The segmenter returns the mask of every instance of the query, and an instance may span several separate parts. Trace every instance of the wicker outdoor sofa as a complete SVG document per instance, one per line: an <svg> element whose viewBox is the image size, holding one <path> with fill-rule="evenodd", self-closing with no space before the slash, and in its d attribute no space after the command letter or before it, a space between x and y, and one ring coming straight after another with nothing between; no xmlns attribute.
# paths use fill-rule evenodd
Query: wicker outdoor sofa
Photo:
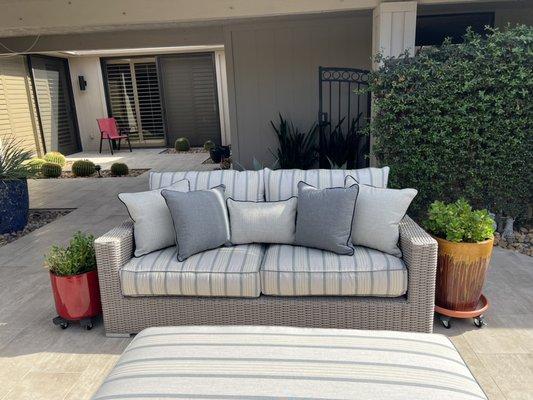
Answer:
<svg viewBox="0 0 533 400"><path fill-rule="evenodd" d="M120 270L133 258L134 244L133 222L128 221L104 234L96 240L95 245L105 328L107 336L124 336L137 333L148 327L179 325L279 325L305 327L392 330L426 332L432 332L437 250L436 241L406 215L400 224L400 246L407 277L405 294L395 297L347 296L307 296L260 295L256 297L231 297L142 295L138 296L125 295L121 281ZM242 186L241 198L245 199L251 195L273 201L282 194L282 176L277 183L266 174L261 175L259 184L267 188L266 193L249 185L251 171L245 172L221 171L203 172L150 173L150 189L160 188L185 177L191 181L191 190L204 189L219 183L225 184L231 195L238 198ZM388 169L369 168L364 170L338 171L333 173L322 170L287 172L290 176L289 191L293 190L295 180L305 179L320 187L332 187L348 175L356 176L363 184L375 184L380 178L382 187L386 187ZM239 179L248 179L245 184Z"/></svg>

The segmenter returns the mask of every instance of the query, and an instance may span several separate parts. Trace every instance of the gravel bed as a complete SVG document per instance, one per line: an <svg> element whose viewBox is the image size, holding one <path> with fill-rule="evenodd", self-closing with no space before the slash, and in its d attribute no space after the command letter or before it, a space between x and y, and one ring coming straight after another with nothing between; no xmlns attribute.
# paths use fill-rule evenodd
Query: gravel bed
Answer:
<svg viewBox="0 0 533 400"><path fill-rule="evenodd" d="M69 213L75 209L29 209L28 222L25 228L20 231L12 233L0 234L0 247L12 242L21 237L26 235L35 230L38 229L62 216L69 214Z"/></svg>
<svg viewBox="0 0 533 400"><path fill-rule="evenodd" d="M115 178L132 177L136 177L150 170L149 168L142 169L143 168L129 169L129 175L119 176L112 175L110 170L100 170L100 177L96 172L92 175L85 177L80 177L74 176L71 171L62 171L60 178L46 178L42 176L35 177L38 179L57 179L92 178Z"/></svg>
<svg viewBox="0 0 533 400"><path fill-rule="evenodd" d="M172 148L168 148L160 152L159 154L188 154L203 153L210 154L202 147L192 147L187 151L177 151L176 149Z"/></svg>
<svg viewBox="0 0 533 400"><path fill-rule="evenodd" d="M533 257L533 228L529 227L523 227L516 231L511 236L504 238L496 231L495 235L494 245L507 249L519 252Z"/></svg>

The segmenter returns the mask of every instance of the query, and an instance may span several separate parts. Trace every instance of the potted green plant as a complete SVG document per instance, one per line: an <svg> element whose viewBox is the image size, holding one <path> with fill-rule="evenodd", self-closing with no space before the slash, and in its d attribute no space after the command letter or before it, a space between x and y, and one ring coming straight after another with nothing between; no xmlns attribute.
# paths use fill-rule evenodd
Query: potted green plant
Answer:
<svg viewBox="0 0 533 400"><path fill-rule="evenodd" d="M21 146L20 142L12 137L6 135L0 138L0 234L15 232L24 229L28 221L29 201L27 179L33 177L36 173L35 169L29 163L32 157L32 153Z"/></svg>
<svg viewBox="0 0 533 400"><path fill-rule="evenodd" d="M96 261L93 235L76 232L66 247L52 246L45 260L45 265L49 270L56 309L59 316L52 321L64 329L68 327L70 321L80 321L81 326L89 330L92 326L92 318L101 313L101 305L98 278L96 268Z"/></svg>
<svg viewBox="0 0 533 400"><path fill-rule="evenodd" d="M434 236L438 243L438 252L436 290L436 305L448 310L461 311L474 311L478 305L486 278L486 274L492 252L494 227L492 218L487 210L473 210L467 201L462 198L453 203L447 204L437 200L429 206L428 218L424 224L425 228Z"/></svg>

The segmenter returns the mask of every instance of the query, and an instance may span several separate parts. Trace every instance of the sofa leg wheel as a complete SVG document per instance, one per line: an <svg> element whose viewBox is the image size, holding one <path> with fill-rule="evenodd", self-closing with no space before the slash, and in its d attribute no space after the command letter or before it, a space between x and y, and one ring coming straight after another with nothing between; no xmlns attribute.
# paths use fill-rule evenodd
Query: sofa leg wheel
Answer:
<svg viewBox="0 0 533 400"><path fill-rule="evenodd" d="M451 327L451 318L446 316L440 315L439 314L439 319L441 323L446 329L450 329Z"/></svg>

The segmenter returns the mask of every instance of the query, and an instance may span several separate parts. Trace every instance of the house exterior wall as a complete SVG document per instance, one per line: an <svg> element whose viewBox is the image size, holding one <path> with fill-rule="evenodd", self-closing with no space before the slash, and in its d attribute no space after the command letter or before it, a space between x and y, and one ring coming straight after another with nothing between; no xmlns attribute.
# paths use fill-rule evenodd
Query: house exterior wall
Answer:
<svg viewBox="0 0 533 400"><path fill-rule="evenodd" d="M352 67L364 69L371 69L371 47L372 21L370 12L356 16L332 18L315 18L303 21L231 26L227 28L225 43L228 71L232 147L235 160L244 167L251 168L253 157L269 166L274 160L269 149L276 150L277 140L270 124L270 120L277 120L279 111L305 132L317 120L318 108L318 66Z"/></svg>
<svg viewBox="0 0 533 400"><path fill-rule="evenodd" d="M14 138L27 150L29 150L36 155L43 155L43 149L35 106L35 100L25 56L15 56L7 58L0 58L0 138L7 136Z"/></svg>
<svg viewBox="0 0 533 400"><path fill-rule="evenodd" d="M82 149L85 151L97 150L99 145L99 140L100 136L96 120L98 118L103 118L107 117L107 109L100 61L100 57L77 57L69 59L69 63L70 75L75 104ZM88 83L85 91L80 90L78 80L78 76L83 76Z"/></svg>

